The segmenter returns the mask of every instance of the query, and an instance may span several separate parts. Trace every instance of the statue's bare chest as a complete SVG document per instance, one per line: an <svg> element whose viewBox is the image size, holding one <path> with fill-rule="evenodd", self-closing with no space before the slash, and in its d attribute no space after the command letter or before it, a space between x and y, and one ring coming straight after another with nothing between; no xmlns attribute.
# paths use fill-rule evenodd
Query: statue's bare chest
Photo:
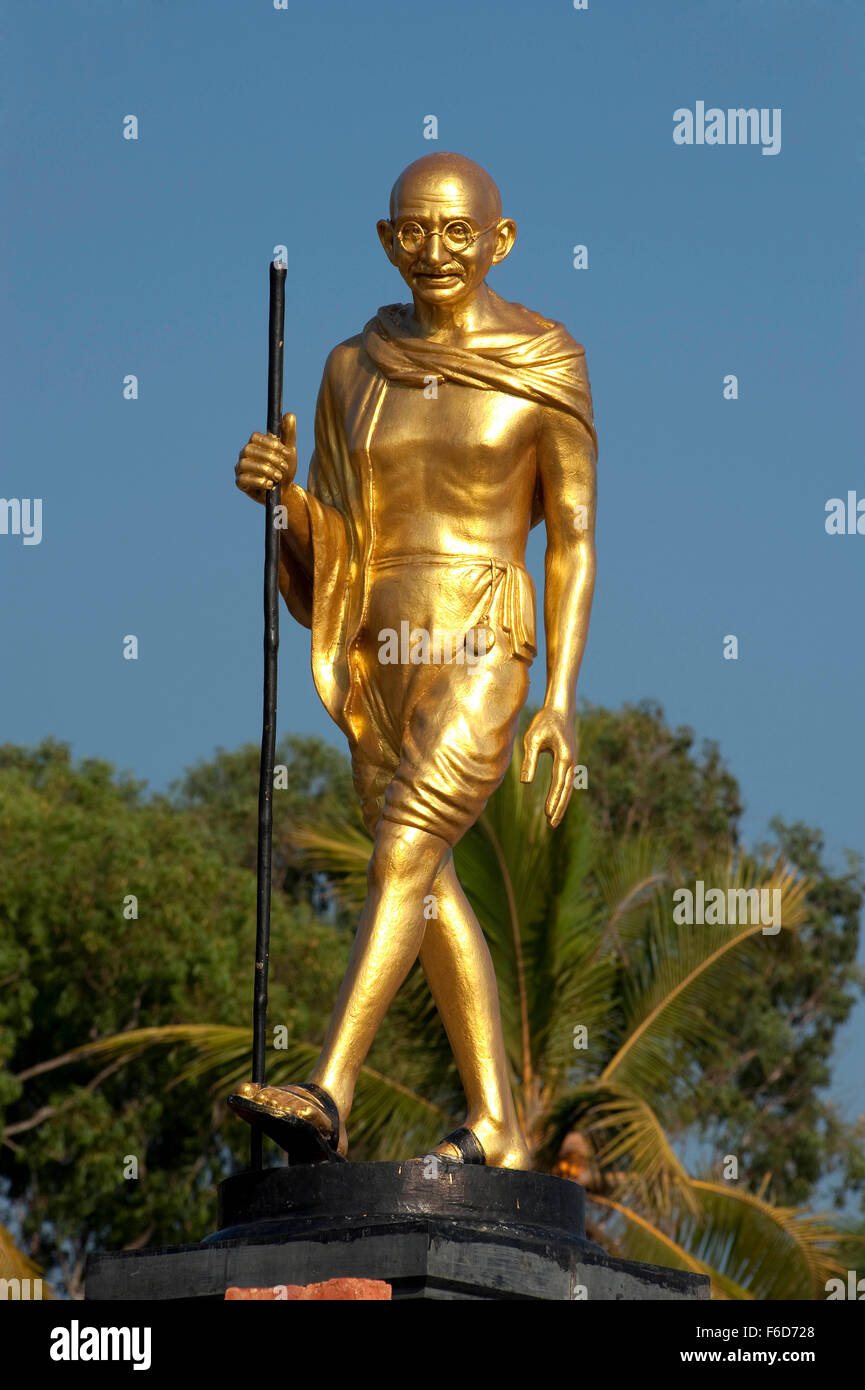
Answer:
<svg viewBox="0 0 865 1390"><path fill-rule="evenodd" d="M451 478L463 487L473 478L480 481L506 480L515 472L534 462L534 442L537 425L537 406L525 399L499 392L472 388L449 382L432 384L426 389L388 383L378 408L369 441L370 460L376 477L390 479L409 470L418 484L421 477L436 478L440 485Z"/></svg>

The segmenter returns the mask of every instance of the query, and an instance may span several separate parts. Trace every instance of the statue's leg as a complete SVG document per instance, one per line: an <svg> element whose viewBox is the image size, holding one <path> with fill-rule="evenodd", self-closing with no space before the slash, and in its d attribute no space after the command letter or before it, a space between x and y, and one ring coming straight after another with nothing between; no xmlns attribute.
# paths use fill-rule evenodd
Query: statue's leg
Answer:
<svg viewBox="0 0 865 1390"><path fill-rule="evenodd" d="M481 928L456 875L452 855L448 856L433 885L438 917L429 919L420 952L421 962L455 1058L469 1109L465 1123L482 1143L488 1165L524 1169L531 1168L531 1158L515 1112L504 1042L496 981L490 953Z"/></svg>
<svg viewBox="0 0 865 1390"><path fill-rule="evenodd" d="M330 1022L322 1053L310 1079L331 1094L344 1121L350 1111L357 1077L385 1013L418 956L427 923L424 916L424 900L432 891L441 863L450 850L446 842L432 833L382 819L378 826L368 874L368 893L357 931L354 946Z"/></svg>
<svg viewBox="0 0 865 1390"><path fill-rule="evenodd" d="M452 871L442 879L444 907L439 930L423 911L453 845L474 822L507 770L518 716L528 690L528 667L509 656L503 641L499 641L483 663L417 669L419 682L406 724L400 724L399 746L377 722L368 748L353 747L353 773L368 827L376 829L367 894L353 950L318 1062L309 1080L326 1093L338 1112L339 1128L321 1098L303 1087L241 1087L243 1104L316 1127L330 1149L347 1152L346 1125L358 1074L385 1014L421 950L425 931L433 930L424 966L452 1043L477 1132L465 1125L458 1143L446 1140L436 1149L444 1157L511 1167L529 1166L509 1087L494 975L483 936ZM390 691L392 707L401 708L396 692Z"/></svg>
<svg viewBox="0 0 865 1390"><path fill-rule="evenodd" d="M345 1155L348 1146L345 1123L351 1109L358 1074L388 1007L418 956L425 929L424 901L432 891L442 862L450 851L447 842L432 832L380 819L368 871L368 891L347 969L340 988L320 1057L308 1080L324 1090L339 1112L338 1153ZM269 1107L269 1113L287 1114L325 1135L336 1134L332 1120L320 1098L300 1084L283 1087L249 1085L240 1088L239 1099L246 1107Z"/></svg>

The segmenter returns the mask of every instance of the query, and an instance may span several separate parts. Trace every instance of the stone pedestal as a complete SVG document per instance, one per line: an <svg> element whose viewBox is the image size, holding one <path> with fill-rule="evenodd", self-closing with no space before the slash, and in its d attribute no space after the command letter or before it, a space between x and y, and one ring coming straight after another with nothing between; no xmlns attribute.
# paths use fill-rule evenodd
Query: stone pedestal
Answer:
<svg viewBox="0 0 865 1390"><path fill-rule="evenodd" d="M223 1299L228 1286L310 1285L333 1278L380 1279L391 1285L393 1299L688 1300L709 1298L708 1279L670 1269L613 1259L585 1237L584 1191L574 1183L541 1174L423 1160L407 1163L324 1164L244 1172L221 1183L219 1194L219 1230L196 1246L91 1255L86 1271L86 1298L112 1300Z"/></svg>

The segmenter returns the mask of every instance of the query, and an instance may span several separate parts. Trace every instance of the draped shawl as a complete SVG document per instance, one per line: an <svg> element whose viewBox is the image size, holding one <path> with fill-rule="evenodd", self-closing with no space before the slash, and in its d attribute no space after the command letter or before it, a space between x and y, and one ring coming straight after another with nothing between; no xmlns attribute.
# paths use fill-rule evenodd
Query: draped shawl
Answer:
<svg viewBox="0 0 865 1390"><path fill-rule="evenodd" d="M306 490L296 488L308 512L313 552L313 574L307 574L282 545L279 584L292 616L312 630L312 670L318 694L332 718L350 737L358 735L357 680L353 674L354 642L366 616L367 564L375 528L374 483L371 453L376 421L389 381L423 388L433 379L476 389L501 391L564 411L582 424L596 452L591 396L584 351L561 324L534 315L538 332L485 331L473 334L459 347L414 336L405 325L408 306L391 305L381 308L360 334L334 348L326 363L316 408L315 443ZM538 483L532 511L533 526L543 515L543 497Z"/></svg>

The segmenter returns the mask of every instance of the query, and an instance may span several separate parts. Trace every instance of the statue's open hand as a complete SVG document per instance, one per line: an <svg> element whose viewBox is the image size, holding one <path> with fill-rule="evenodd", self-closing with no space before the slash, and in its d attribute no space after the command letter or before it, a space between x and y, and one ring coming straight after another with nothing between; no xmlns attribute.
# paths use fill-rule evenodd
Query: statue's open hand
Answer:
<svg viewBox="0 0 865 1390"><path fill-rule="evenodd" d="M552 755L553 761L550 789L545 806L545 813L551 828L559 824L567 807L573 788L574 773L577 766L577 748L573 720L544 707L533 718L524 739L524 758L520 774L522 782L533 782L539 754L545 751Z"/></svg>
<svg viewBox="0 0 865 1390"><path fill-rule="evenodd" d="M286 485L292 482L296 473L297 461L295 442L296 424L295 416L289 412L282 417L281 440L270 434L253 433L241 453L235 469L236 485L254 500L264 503L266 492L278 484Z"/></svg>

